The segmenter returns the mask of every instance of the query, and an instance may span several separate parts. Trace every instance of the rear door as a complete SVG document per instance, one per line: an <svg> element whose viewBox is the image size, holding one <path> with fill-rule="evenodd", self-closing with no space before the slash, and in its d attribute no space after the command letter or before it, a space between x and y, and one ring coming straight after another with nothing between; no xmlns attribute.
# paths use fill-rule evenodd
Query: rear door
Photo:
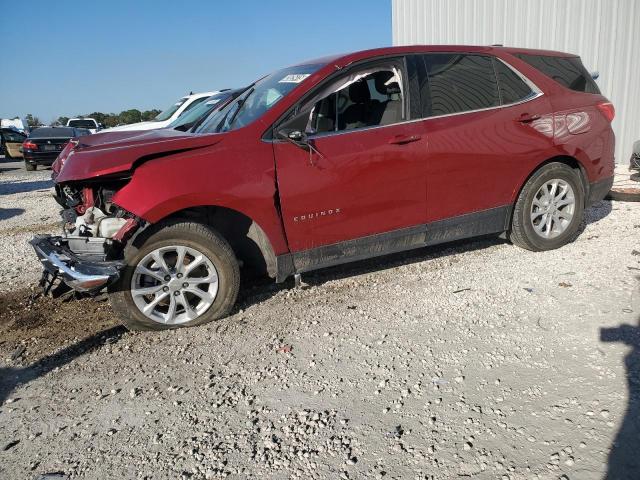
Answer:
<svg viewBox="0 0 640 480"><path fill-rule="evenodd" d="M450 53L432 53L413 56L411 61L420 79L422 122L429 143L429 157L427 171L427 221L436 221L471 213L504 207L504 212L498 212L497 220L507 212L508 207L522 182L533 168L553 150L553 118L550 104L537 87L496 57L485 55Z"/></svg>
<svg viewBox="0 0 640 480"><path fill-rule="evenodd" d="M275 133L274 149L284 224L291 251L298 252L418 225L425 222L427 145L418 124L409 122L407 82L404 58L396 58L359 66L325 83L301 103L296 113L277 129L282 133L298 132L304 135L304 141L296 144L292 141L282 140Z"/></svg>

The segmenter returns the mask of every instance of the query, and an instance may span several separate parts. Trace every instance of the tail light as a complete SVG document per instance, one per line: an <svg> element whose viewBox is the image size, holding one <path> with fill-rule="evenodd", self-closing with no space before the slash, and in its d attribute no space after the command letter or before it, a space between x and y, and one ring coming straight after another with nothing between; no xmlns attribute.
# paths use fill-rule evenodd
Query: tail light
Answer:
<svg viewBox="0 0 640 480"><path fill-rule="evenodd" d="M607 120L611 123L613 120L615 116L615 109L612 103L610 102L602 102L596 105L598 109Z"/></svg>
<svg viewBox="0 0 640 480"><path fill-rule="evenodd" d="M22 145L23 147L23 149L36 150L38 149L38 145L35 143L29 140L25 140Z"/></svg>

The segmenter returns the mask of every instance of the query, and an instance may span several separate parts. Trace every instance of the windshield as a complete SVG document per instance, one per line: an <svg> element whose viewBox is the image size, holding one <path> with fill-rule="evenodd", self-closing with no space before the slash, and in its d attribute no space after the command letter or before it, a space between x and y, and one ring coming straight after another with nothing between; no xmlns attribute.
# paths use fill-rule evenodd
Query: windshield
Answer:
<svg viewBox="0 0 640 480"><path fill-rule="evenodd" d="M81 120L71 120L69 121L67 126L72 127L80 128L95 129L97 126L94 122L93 120L79 119Z"/></svg>
<svg viewBox="0 0 640 480"><path fill-rule="evenodd" d="M230 93L229 90L209 97L204 101L192 109L185 113L169 124L167 128L176 128L187 125L191 125L201 118L211 113L216 107L218 105L229 97Z"/></svg>
<svg viewBox="0 0 640 480"><path fill-rule="evenodd" d="M196 129L194 133L214 133L223 132L240 128L258 119L304 80L323 66L322 64L314 64L310 65L300 65L286 68L275 72L261 79L235 100L214 113Z"/></svg>
<svg viewBox="0 0 640 480"><path fill-rule="evenodd" d="M169 119L180 107L182 105L188 100L188 97L183 97L178 101L162 112L155 117L153 121L164 121Z"/></svg>

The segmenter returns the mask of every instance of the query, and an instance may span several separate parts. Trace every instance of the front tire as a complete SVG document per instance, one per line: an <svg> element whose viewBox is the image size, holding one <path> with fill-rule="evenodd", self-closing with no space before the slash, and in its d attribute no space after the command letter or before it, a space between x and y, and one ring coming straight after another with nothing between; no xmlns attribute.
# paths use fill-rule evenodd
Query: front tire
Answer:
<svg viewBox="0 0 640 480"><path fill-rule="evenodd" d="M147 236L139 247L128 247L124 254L127 264L118 282L109 287L109 295L112 306L123 324L130 330L158 330L201 325L227 316L234 305L238 294L240 279L239 266L232 249L226 240L210 227L197 223L181 221L175 221Z"/></svg>
<svg viewBox="0 0 640 480"><path fill-rule="evenodd" d="M585 199L585 193L580 172L563 163L553 162L542 167L531 176L522 189L514 208L509 238L513 244L531 251L543 251L555 249L563 246L573 240L578 230L583 218Z"/></svg>

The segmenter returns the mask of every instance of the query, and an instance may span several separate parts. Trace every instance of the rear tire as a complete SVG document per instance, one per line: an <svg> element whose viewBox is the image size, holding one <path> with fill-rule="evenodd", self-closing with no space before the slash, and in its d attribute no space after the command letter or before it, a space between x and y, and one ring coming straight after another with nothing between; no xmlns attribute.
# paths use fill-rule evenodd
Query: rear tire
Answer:
<svg viewBox="0 0 640 480"><path fill-rule="evenodd" d="M563 246L573 240L583 219L585 196L584 188L580 172L563 163L553 162L542 167L531 176L522 189L514 208L511 227L509 237L512 243L522 248L533 251L543 251L555 249Z"/></svg>
<svg viewBox="0 0 640 480"><path fill-rule="evenodd" d="M239 288L240 278L239 266L231 247L225 239L210 227L197 223L182 221L175 221L145 236L138 248L133 246L128 247L124 253L127 264L118 282L109 287L109 295L112 307L128 330L159 330L200 325L225 317L229 314L236 301ZM187 272L189 263L184 262L195 262L200 253L202 257L203 278L212 275L217 276L215 294L210 294L210 282L205 282L204 295L213 296L213 300L204 303L202 292L195 296L191 293L203 285L182 290L178 284L185 280L193 281ZM153 270L153 274L161 272L158 279L139 274L141 269L155 264L153 258L156 252L169 252L161 254L169 271L167 276L159 270ZM140 298L139 292L148 285L158 286L157 292ZM164 298L147 314L143 313L141 306L147 306L160 297ZM172 266L172 252L187 251L180 263L184 270L179 265L176 257ZM171 318L170 308L173 308L174 320L166 320ZM141 277L147 284L140 286ZM163 283L170 275L173 280ZM207 310L199 311L204 304ZM189 304L188 308L184 304L185 299ZM132 292L137 293L135 301ZM178 273L184 271L184 277ZM165 320L160 319L165 314Z"/></svg>
<svg viewBox="0 0 640 480"><path fill-rule="evenodd" d="M36 164L32 164L28 162L25 161L25 170L28 171L34 171L37 169L37 165Z"/></svg>

